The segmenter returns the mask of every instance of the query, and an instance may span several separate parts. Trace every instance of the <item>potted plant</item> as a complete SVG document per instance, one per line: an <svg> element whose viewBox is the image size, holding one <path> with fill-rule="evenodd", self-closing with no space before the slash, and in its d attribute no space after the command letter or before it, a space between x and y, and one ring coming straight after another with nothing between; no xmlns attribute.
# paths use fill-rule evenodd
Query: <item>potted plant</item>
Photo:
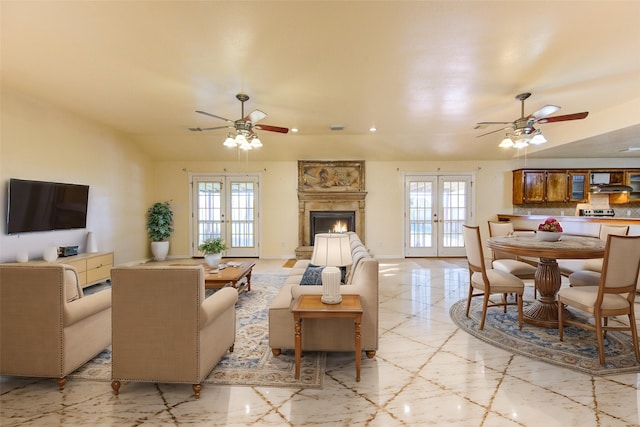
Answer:
<svg viewBox="0 0 640 427"><path fill-rule="evenodd" d="M221 237L215 237L217 238L208 239L202 242L198 247L199 250L205 254L205 260L207 264L213 267L218 266L220 262L222 257L221 253L229 248Z"/></svg>
<svg viewBox="0 0 640 427"><path fill-rule="evenodd" d="M154 256L154 260L159 261L166 259L169 249L169 243L168 239L173 231L173 213L169 201L164 202L156 202L150 207L147 213L147 229L148 235L151 241L151 248Z"/></svg>

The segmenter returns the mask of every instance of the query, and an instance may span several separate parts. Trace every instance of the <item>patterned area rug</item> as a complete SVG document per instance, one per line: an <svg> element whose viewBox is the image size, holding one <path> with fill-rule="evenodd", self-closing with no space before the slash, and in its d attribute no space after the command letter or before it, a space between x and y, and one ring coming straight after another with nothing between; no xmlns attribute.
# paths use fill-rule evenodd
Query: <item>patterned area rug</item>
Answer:
<svg viewBox="0 0 640 427"><path fill-rule="evenodd" d="M273 356L268 345L268 308L270 301L274 298L287 275L252 274L251 292L240 293L236 309L237 328L235 345L233 354L228 352L214 368L204 382L206 384L257 386L302 388L321 388L323 384L326 356L324 352L305 352L302 362L300 379L294 380L295 360L293 351L284 352L277 357ZM101 381L111 381L111 348L109 347L69 376L71 378ZM215 291L206 290L208 295Z"/></svg>
<svg viewBox="0 0 640 427"><path fill-rule="evenodd" d="M481 301L473 301L468 319L465 314L466 308L466 299L454 303L450 310L451 319L464 331L490 344L508 351L541 361L592 375L604 375L640 372L640 365L635 358L631 336L628 332L609 331L605 340L605 366L599 364L597 342L595 332L572 326L565 326L564 331L564 340L560 342L557 329L549 329L523 323L522 331L518 329L517 307L511 305L505 314L501 308L488 308L484 330L478 330L482 311ZM571 311L578 318L585 318L582 313Z"/></svg>

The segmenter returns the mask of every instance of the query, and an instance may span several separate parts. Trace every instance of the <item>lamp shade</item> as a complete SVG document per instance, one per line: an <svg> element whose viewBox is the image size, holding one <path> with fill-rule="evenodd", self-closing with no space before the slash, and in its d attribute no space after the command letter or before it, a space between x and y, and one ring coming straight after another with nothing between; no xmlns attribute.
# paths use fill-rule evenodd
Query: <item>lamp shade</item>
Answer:
<svg viewBox="0 0 640 427"><path fill-rule="evenodd" d="M313 255L310 262L315 265L320 266L346 266L352 263L350 243L348 235L339 233L320 233L315 236Z"/></svg>

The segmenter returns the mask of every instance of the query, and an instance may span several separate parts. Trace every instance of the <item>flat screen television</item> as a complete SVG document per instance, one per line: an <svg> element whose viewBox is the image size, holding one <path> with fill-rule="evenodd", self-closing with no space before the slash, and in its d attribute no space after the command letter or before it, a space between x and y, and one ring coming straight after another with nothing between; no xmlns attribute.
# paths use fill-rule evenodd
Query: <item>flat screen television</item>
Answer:
<svg viewBox="0 0 640 427"><path fill-rule="evenodd" d="M7 216L7 234L30 232L86 228L89 186L84 185L16 179L12 178L9 182L8 191Z"/></svg>

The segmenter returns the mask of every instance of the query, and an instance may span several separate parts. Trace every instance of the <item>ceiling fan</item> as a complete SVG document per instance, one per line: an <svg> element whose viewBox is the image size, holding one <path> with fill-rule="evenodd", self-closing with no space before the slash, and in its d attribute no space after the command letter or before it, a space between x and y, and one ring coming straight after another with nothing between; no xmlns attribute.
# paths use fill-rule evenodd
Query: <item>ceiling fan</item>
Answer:
<svg viewBox="0 0 640 427"><path fill-rule="evenodd" d="M229 134L223 145L230 147L238 147L244 150L248 150L263 146L254 130L261 130L282 133L288 133L288 128L256 123L265 118L267 114L259 110L255 110L246 116L244 113L244 103L250 99L248 95L244 94L237 94L236 97L241 103L241 118L237 120L232 120L213 114L203 111L195 111L198 113L228 122L226 125L206 128L189 128L190 131L206 131L222 129L234 129L235 135L231 132Z"/></svg>
<svg viewBox="0 0 640 427"><path fill-rule="evenodd" d="M500 144L501 147L511 147L520 148L525 147L529 144L540 144L547 141L540 130L535 128L534 125L548 123L583 119L587 117L589 113L584 112L552 117L546 117L560 110L560 106L548 105L525 117L524 108L524 101L531 96L531 93L522 93L515 96L515 99L521 101L521 117L512 122L478 122L474 129L483 129L490 125L501 124L509 126L476 136L479 137L502 131L506 131L505 139Z"/></svg>

